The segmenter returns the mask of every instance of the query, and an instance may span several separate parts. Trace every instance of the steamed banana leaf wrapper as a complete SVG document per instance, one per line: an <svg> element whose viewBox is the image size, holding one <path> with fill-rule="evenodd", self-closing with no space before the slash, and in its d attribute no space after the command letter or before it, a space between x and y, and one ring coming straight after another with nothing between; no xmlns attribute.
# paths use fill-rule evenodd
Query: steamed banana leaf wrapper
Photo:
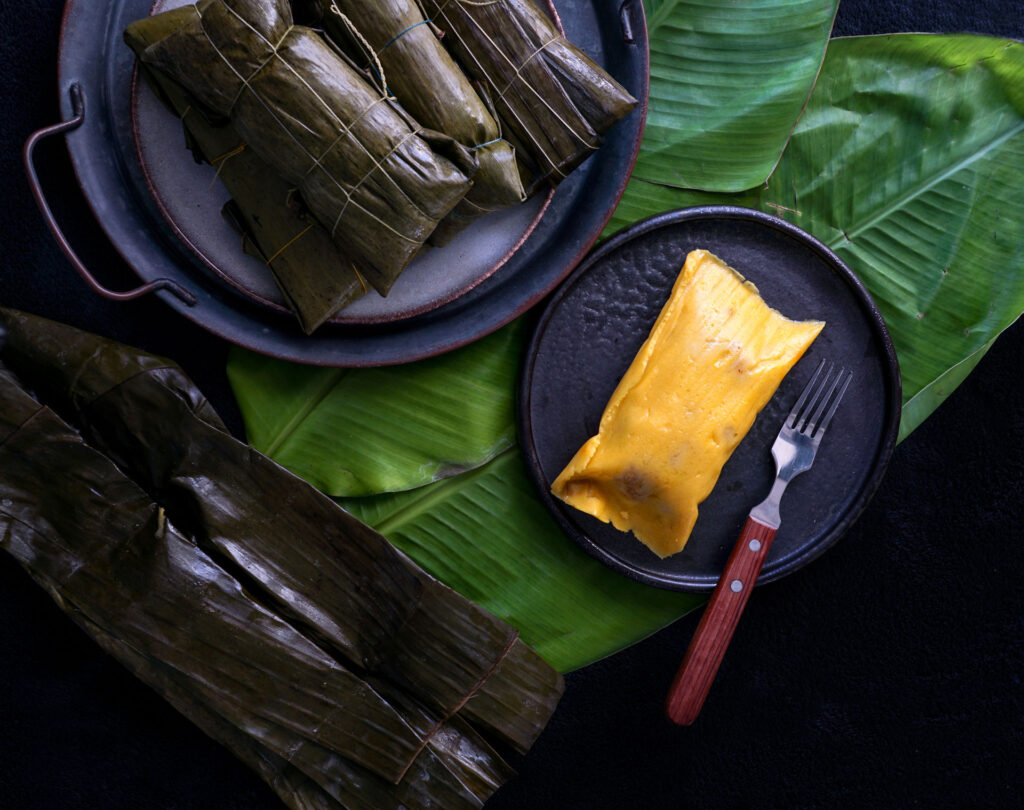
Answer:
<svg viewBox="0 0 1024 810"><path fill-rule="evenodd" d="M364 294L369 288L326 230L305 209L292 186L277 175L245 142L229 123L212 124L182 88L160 72L141 63L141 72L163 103L183 122L186 140L197 161L211 164L232 198L223 213L242 235L244 250L267 264L290 309L294 312L304 332L309 334L347 305ZM135 22L125 32L125 40L137 55L191 18L190 9L182 8Z"/></svg>
<svg viewBox="0 0 1024 810"><path fill-rule="evenodd" d="M427 17L444 32L444 42L470 79L483 85L496 110L505 137L515 146L528 194L544 183L556 185L602 144L602 134L634 108L638 102L602 68L564 38L550 17L531 0L420 0Z"/></svg>
<svg viewBox="0 0 1024 810"><path fill-rule="evenodd" d="M117 636L144 655L188 676L194 689L219 706L227 719L264 716L297 734L347 755L397 781L424 743L393 708L361 679L348 672L282 620L248 597L238 582L160 516L159 507L136 485L119 473L112 461L89 446L51 410L37 403L10 378L2 380L5 406L0 431L11 434L0 450L5 511L13 520L5 529L5 543L15 554L28 545L32 556L18 559L38 566L54 584L61 599L98 625L117 628ZM39 485L64 478L62 487ZM339 706L346 706L346 715L338 721Z"/></svg>
<svg viewBox="0 0 1024 810"><path fill-rule="evenodd" d="M0 543L109 651L258 770L295 807L476 807L508 776L508 768L484 741L487 736L525 748L540 733L562 690L561 679L504 624L432 579L367 528L301 481L225 433L213 410L185 376L169 362L34 316L0 310L7 333L0 398Z"/></svg>
<svg viewBox="0 0 1024 810"><path fill-rule="evenodd" d="M389 93L421 124L449 135L475 153L479 167L467 196L444 220L430 237L431 244L441 245L474 220L484 214L520 203L526 199L512 145L501 136L500 128L488 107L438 39L435 27L425 20L419 6L412 0L320 0L319 17L328 35L348 52L353 60L379 79Z"/></svg>
<svg viewBox="0 0 1024 810"><path fill-rule="evenodd" d="M396 792L391 782L402 780L402 794L433 782L430 797L469 807L487 798L474 793L457 777L495 756L473 733L463 735L474 756L464 763L464 751L453 757L449 739L433 733L438 721L412 702L387 701L369 684L347 672L278 617L248 598L240 584L164 519L155 503L54 413L31 398L6 372L0 372L4 407L0 430L8 439L0 449L6 514L13 516L2 542L102 645L163 692L182 695L206 715L257 735L263 746L305 773L346 806L389 806L363 803L368 797L359 786L367 781L386 797ZM48 475L52 478L68 470L70 487L45 489L40 497L25 497ZM97 502L118 504L116 514L76 495L82 485ZM436 751L453 760L455 775ZM332 752L344 750L351 761Z"/></svg>
<svg viewBox="0 0 1024 810"><path fill-rule="evenodd" d="M175 30L142 50L140 61L180 84L211 120L230 122L247 145L301 194L303 202L334 239L362 277L383 295L448 212L466 195L477 166L473 153L446 135L422 127L392 99L377 89L312 28L294 25L289 0L204 0L186 8L185 19Z"/></svg>
<svg viewBox="0 0 1024 810"><path fill-rule="evenodd" d="M77 613L71 617L105 649L211 737L232 751L262 777L290 808L342 808L368 810L477 807L514 773L468 726L447 723L434 731L427 744L445 758L443 770L437 770L437 760L428 758L418 761L397 787L382 780L370 772L323 749L317 751L305 746L301 760L304 769L317 775L313 779L297 766L295 755L290 761L277 755L229 723L195 697L176 673L147 659ZM421 711L411 711L408 715L414 723L428 716Z"/></svg>

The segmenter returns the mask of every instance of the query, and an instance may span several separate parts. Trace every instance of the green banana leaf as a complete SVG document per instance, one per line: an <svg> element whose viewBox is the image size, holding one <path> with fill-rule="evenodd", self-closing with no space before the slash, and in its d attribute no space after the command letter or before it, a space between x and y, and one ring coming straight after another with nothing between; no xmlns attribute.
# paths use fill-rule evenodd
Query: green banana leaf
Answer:
<svg viewBox="0 0 1024 810"><path fill-rule="evenodd" d="M810 232L836 251L868 286L892 333L903 376L904 407L900 438L906 438L962 380L992 342L1024 309L1024 44L984 36L905 34L833 39L815 89L779 165L764 188L736 195L683 191L633 179L613 218L611 230L670 208L714 204L743 205L776 214Z"/></svg>
<svg viewBox="0 0 1024 810"><path fill-rule="evenodd" d="M411 491L340 501L343 507L372 526L438 578L520 630L521 638L562 673L580 667L637 641L704 602L704 596L660 590L634 582L614 572L581 550L565 536L536 495L518 449L512 448L472 472Z"/></svg>
<svg viewBox="0 0 1024 810"><path fill-rule="evenodd" d="M614 228L669 208L715 202L753 206L786 217L833 246L869 285L896 339L904 381L905 401L902 437L918 425L971 370L997 335L1024 309L1024 275L1022 271L1024 197L1018 183L1024 163L1024 45L974 36L902 35L834 40L807 109L775 174L765 188L739 195L687 192L633 180L612 224ZM561 671L574 669L633 642L699 604L699 597L663 592L635 584L602 567L567 540L539 502L513 448L468 473L404 493L344 501L343 505L377 528L426 569L519 628L524 639ZM376 371L347 372L354 394L322 407L325 372L239 354L232 356L232 379L254 443L288 465L326 468L340 463L314 439L285 460L286 434L313 409L366 411L383 420L381 403L398 415L377 429L425 432L405 421L414 409L392 400L406 396L405 372L429 386L418 365L394 370L388 399L357 380ZM506 376L504 429L511 430L511 399L520 343L511 338L506 345L490 344L459 372L475 376L474 361ZM415 418L470 431L470 420L458 405L446 412L441 400L424 397ZM394 451L388 447L376 453L376 463L390 466ZM236 373L242 361L250 366L247 376ZM269 403L286 396L279 411Z"/></svg>
<svg viewBox="0 0 1024 810"><path fill-rule="evenodd" d="M679 187L734 192L760 185L771 174L812 88L822 62L839 0L645 0L650 38L651 74L648 115L642 148L633 176Z"/></svg>
<svg viewBox="0 0 1024 810"><path fill-rule="evenodd" d="M308 367L274 360L236 348L228 360L228 375L243 414L249 444L332 496L356 496L411 489L483 464L514 443L514 387L526 326L518 321L484 339L445 355L402 366L360 370Z"/></svg>

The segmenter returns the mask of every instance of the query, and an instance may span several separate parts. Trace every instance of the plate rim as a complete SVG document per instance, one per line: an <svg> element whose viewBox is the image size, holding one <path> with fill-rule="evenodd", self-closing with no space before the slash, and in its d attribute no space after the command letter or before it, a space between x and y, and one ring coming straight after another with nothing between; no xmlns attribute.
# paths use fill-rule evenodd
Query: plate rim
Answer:
<svg viewBox="0 0 1024 810"><path fill-rule="evenodd" d="M154 294L182 316L228 342L271 357L326 367L374 367L400 364L436 356L471 343L501 328L540 302L569 275L599 238L625 189L638 155L647 114L650 77L650 56L645 13L639 3L627 3L622 9L606 8L607 26L601 30L602 37L622 25L622 15L628 12L631 38L622 37L629 56L622 63L639 87L636 114L620 144L623 172L614 183L604 186L602 194L608 195L608 208L592 220L592 231L569 235L570 248L557 276L553 275L538 286L523 280L534 273L495 274L458 298L425 314L385 324L329 324L312 335L302 335L292 316L269 312L261 304L243 300L239 292L226 288L220 280L202 278L183 259L181 245L166 245L169 235L153 227L144 211L134 215L145 220L147 249L142 250L136 242L124 243L129 227L115 227L113 206L102 197L110 181L100 177L95 165L118 160L118 148L112 144L99 155L72 132L66 142L77 184L103 233L134 274L145 281L163 276L183 282L196 294L197 303L190 306L165 289ZM58 90L61 114L66 118L72 114L69 91L76 82L82 86L84 102L96 119L112 116L104 85L96 87L97 75L105 77L112 67L107 64L83 69L83 54L69 48L77 13L87 13L85 0L66 0L62 14L57 56ZM120 165L112 167L124 192L134 193ZM512 284L517 295L515 305L507 309L501 302ZM88 51L107 47L110 38L105 36ZM535 260L524 266L527 271L537 264Z"/></svg>
<svg viewBox="0 0 1024 810"><path fill-rule="evenodd" d="M834 252L818 239L792 223L760 210L730 205L707 205L676 209L648 217L624 228L600 244L560 285L540 313L525 350L519 378L516 421L519 441L523 449L528 474L542 502L566 535L591 556L621 574L640 583L672 591L710 593L717 583L668 579L631 566L609 553L578 526L569 520L564 510L569 508L551 494L550 485L541 469L533 432L531 415L532 383L541 341L551 321L566 297L580 280L597 264L624 245L657 230L689 221L717 219L750 221L777 231L807 246L831 267L851 289L881 347L884 360L884 379L888 400L883 417L884 427L872 469L857 495L819 542L805 545L789 555L784 564L762 571L754 586L759 586L779 579L801 568L831 548L853 524L870 502L881 483L897 443L902 405L902 382L895 347L881 313L863 282Z"/></svg>

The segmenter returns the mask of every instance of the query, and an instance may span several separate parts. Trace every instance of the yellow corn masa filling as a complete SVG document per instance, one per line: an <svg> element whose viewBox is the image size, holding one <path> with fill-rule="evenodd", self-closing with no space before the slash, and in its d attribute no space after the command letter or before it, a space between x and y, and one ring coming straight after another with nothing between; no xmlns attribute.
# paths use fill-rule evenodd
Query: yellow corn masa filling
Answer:
<svg viewBox="0 0 1024 810"><path fill-rule="evenodd" d="M598 433L584 444L553 483L552 492L568 504L636 536L662 558L682 550L698 516L698 506L711 492L725 463L786 375L824 327L823 321L791 321L765 304L754 285L705 249L690 252L670 295L649 335L605 407Z"/></svg>

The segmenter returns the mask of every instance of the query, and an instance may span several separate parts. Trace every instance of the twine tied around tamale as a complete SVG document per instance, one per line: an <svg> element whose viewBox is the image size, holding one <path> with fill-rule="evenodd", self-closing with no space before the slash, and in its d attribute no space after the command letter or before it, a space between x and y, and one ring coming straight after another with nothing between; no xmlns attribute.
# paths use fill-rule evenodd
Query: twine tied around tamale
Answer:
<svg viewBox="0 0 1024 810"><path fill-rule="evenodd" d="M360 41L366 51L370 53L375 63L379 78L386 92L390 94L383 71L383 66L379 58L388 48L408 33L421 26L428 25L435 29L435 35L439 40L442 36L433 19L429 17L409 25L389 39L378 51L374 51L368 42L350 19L337 7L336 3L332 2L331 11L339 17ZM477 150L484 147L505 140L499 137L488 141L467 147L472 150ZM476 5L488 5L489 3L479 3ZM355 123L354 121L349 128Z"/></svg>
<svg viewBox="0 0 1024 810"><path fill-rule="evenodd" d="M247 148L247 143L243 141L239 145L217 157L210 160L210 164L215 167L216 171L210 186L211 188L219 177L222 169L228 159L241 153Z"/></svg>
<svg viewBox="0 0 1024 810"><path fill-rule="evenodd" d="M508 81L503 89L498 94L498 98L503 98L505 94L508 90L517 80L521 79L521 74L530 62L540 54L548 47L561 39L560 34L549 39L538 47L516 68L512 78ZM513 64L510 59L510 64Z"/></svg>
<svg viewBox="0 0 1024 810"><path fill-rule="evenodd" d="M217 169L211 184L211 188L218 178L222 167L228 159L244 151L247 147L247 143L243 141L237 146L214 158L208 159L209 164ZM179 116L179 120L184 121L192 110L192 105L188 104Z"/></svg>
<svg viewBox="0 0 1024 810"><path fill-rule="evenodd" d="M288 248L296 242L305 234L313 228L313 223L309 223L306 227L290 239L276 251L273 255L266 259L265 264L269 266Z"/></svg>
<svg viewBox="0 0 1024 810"><path fill-rule="evenodd" d="M314 162L306 172L306 177L315 169L320 166L320 162L335 148L342 139L349 135L352 130L377 104L384 102L389 101L388 97L381 96L362 109L359 114L346 124L341 122L341 128L337 136L318 157L314 157Z"/></svg>
<svg viewBox="0 0 1024 810"><path fill-rule="evenodd" d="M264 260L268 268L277 259L289 248L299 241L301 237L314 228L316 224L314 222L310 222L300 231L292 237L280 247L269 257ZM352 264L351 269L359 282L364 294L368 292L369 288L368 284L362 275ZM243 252L245 249L245 243L247 235L243 232Z"/></svg>
<svg viewBox="0 0 1024 810"><path fill-rule="evenodd" d="M341 19L350 32L370 55L376 67L381 84L386 95L389 92L384 70L377 53L355 25L338 7L336 3L332 2L330 6L330 11Z"/></svg>
<svg viewBox="0 0 1024 810"><path fill-rule="evenodd" d="M346 201L341 210L330 232L333 237L349 204L352 200L353 193L372 175L379 170L386 177L390 177L382 164L387 160L408 141L424 130L418 125L415 130L412 130L401 138L387 153L378 159L370 155L373 167L362 176L359 180L347 193ZM408 199L408 195L399 187L399 191Z"/></svg>
<svg viewBox="0 0 1024 810"><path fill-rule="evenodd" d="M409 26L391 38L380 50L376 52L377 57L385 51L393 44L412 30L422 25L433 25L433 21L431 19L427 18Z"/></svg>

